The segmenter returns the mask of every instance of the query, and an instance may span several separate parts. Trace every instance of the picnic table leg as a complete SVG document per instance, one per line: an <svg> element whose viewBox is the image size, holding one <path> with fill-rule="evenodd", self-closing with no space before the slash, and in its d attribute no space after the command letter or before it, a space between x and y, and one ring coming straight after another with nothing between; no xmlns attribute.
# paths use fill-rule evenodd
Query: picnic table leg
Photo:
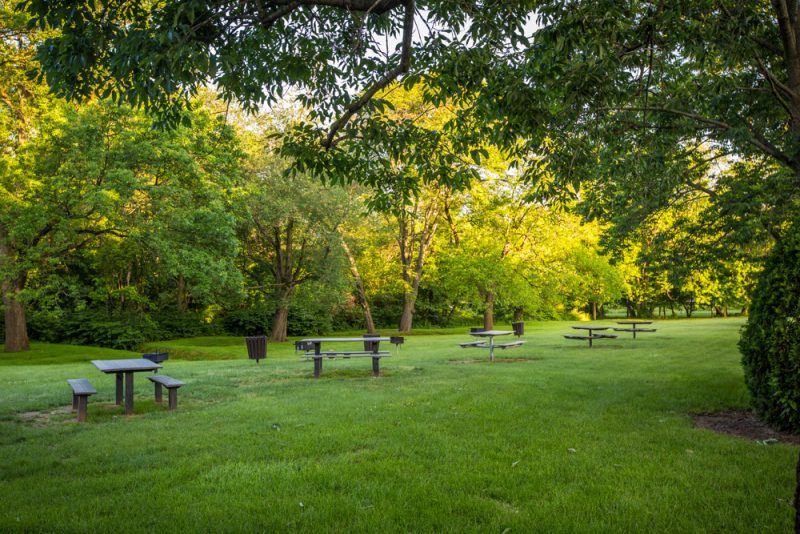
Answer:
<svg viewBox="0 0 800 534"><path fill-rule="evenodd" d="M314 350L315 354L314 361L314 377L319 378L322 368L321 343L322 342L314 342Z"/></svg>
<svg viewBox="0 0 800 534"><path fill-rule="evenodd" d="M588 337L589 348L592 348L592 337L591 330Z"/></svg>
<svg viewBox="0 0 800 534"><path fill-rule="evenodd" d="M134 382L134 373L131 371L127 371L125 374L125 415L133 415L133 396L134 390L133 386Z"/></svg>
<svg viewBox="0 0 800 534"><path fill-rule="evenodd" d="M116 375L116 405L122 405L123 401L123 373L119 371Z"/></svg>
<svg viewBox="0 0 800 534"><path fill-rule="evenodd" d="M380 361L380 357L377 357L373 356L372 358L372 362L373 376L375 377L379 377L380 375L380 367L379 369Z"/></svg>
<svg viewBox="0 0 800 534"><path fill-rule="evenodd" d="M88 395L81 395L77 397L77 401L78 405L77 412L77 422L83 422L86 420L88 399Z"/></svg>
<svg viewBox="0 0 800 534"><path fill-rule="evenodd" d="M490 362L493 362L493 351L494 347L493 342L493 336L489 336L489 338Z"/></svg>
<svg viewBox="0 0 800 534"><path fill-rule="evenodd" d="M163 402L162 388L162 384L157 382L154 383L155 387L155 402L159 403Z"/></svg>
<svg viewBox="0 0 800 534"><path fill-rule="evenodd" d="M175 410L177 406L177 388L173 387L168 389L168 410Z"/></svg>
<svg viewBox="0 0 800 534"><path fill-rule="evenodd" d="M632 329L633 331L633 339L636 339L636 326L634 325Z"/></svg>

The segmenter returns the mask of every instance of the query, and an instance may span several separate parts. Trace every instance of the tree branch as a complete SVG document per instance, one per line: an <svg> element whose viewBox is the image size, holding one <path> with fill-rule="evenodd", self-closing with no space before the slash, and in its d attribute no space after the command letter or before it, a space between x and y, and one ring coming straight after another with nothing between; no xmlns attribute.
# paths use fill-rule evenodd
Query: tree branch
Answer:
<svg viewBox="0 0 800 534"><path fill-rule="evenodd" d="M401 57L400 63L366 90L362 96L347 106L343 115L332 124L326 139L322 143L323 147L330 148L334 145L334 138L337 132L341 130L353 116L369 102L375 94L392 83L401 75L409 71L411 62L411 51L413 32L413 26L415 10L415 0L405 0L405 8Z"/></svg>
<svg viewBox="0 0 800 534"><path fill-rule="evenodd" d="M656 107L649 108L635 107L627 107L615 109L605 109L609 111L656 112L675 115L687 118L721 131L730 131L736 129L728 123L719 120L713 119L694 113L670 108ZM796 171L800 163L791 159L745 121L740 116L740 118L747 128L751 135L748 142L772 158L792 169Z"/></svg>

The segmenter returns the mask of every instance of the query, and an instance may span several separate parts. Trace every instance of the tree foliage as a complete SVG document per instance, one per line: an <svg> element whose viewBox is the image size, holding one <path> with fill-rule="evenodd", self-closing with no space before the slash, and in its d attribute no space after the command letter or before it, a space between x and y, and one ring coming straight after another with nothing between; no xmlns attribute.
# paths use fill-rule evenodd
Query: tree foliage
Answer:
<svg viewBox="0 0 800 534"><path fill-rule="evenodd" d="M755 292L748 322L742 334L739 346L742 351L746 382L750 391L753 405L764 418L780 427L796 431L800 430L800 340L800 228L796 224L777 245L769 258L761 275Z"/></svg>

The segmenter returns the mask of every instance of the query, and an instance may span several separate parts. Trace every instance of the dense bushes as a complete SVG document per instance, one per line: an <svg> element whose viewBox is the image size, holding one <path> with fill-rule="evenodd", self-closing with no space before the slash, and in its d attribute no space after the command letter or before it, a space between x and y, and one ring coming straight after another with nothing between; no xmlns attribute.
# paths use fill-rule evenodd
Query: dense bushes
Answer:
<svg viewBox="0 0 800 534"><path fill-rule="evenodd" d="M221 324L206 322L200 313L192 312L177 313L159 312L151 314L130 311L126 312L84 309L79 311L62 312L61 314L37 312L31 314L28 321L29 331L32 338L40 341L78 344L131 350L135 350L144 343L150 341L207 335L218 335L224 333Z"/></svg>
<svg viewBox="0 0 800 534"><path fill-rule="evenodd" d="M754 293L748 322L743 331L739 346L741 351L746 382L751 394L753 406L761 416L771 423L785 429L800 431L800 341L800 224L796 223L792 229L776 246L767 262Z"/></svg>

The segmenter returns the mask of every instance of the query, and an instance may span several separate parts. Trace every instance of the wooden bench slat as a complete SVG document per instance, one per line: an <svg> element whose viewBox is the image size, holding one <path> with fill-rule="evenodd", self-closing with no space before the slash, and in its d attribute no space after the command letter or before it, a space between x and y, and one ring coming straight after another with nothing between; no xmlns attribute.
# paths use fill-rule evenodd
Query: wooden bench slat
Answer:
<svg viewBox="0 0 800 534"><path fill-rule="evenodd" d="M185 383L168 376L164 375L154 375L146 377L154 383L158 383L169 389L172 388L177 388L185 385Z"/></svg>
<svg viewBox="0 0 800 534"><path fill-rule="evenodd" d="M341 357L347 359L353 357L390 357L391 355L389 351L380 351L376 353L369 351L327 351L325 352L321 352L317 354L313 352L307 352L304 356L306 360L311 359L324 357L333 359Z"/></svg>
<svg viewBox="0 0 800 534"><path fill-rule="evenodd" d="M97 393L96 389L91 385L88 379L68 379L67 381L71 387L74 395L92 395Z"/></svg>

